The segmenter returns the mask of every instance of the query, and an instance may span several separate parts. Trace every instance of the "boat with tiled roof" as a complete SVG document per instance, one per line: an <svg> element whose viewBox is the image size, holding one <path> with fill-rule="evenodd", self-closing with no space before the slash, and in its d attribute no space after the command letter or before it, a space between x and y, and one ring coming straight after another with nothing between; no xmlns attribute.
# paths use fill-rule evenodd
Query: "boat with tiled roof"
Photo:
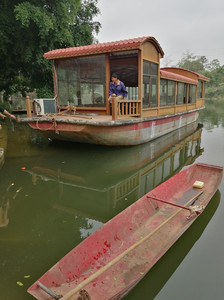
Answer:
<svg viewBox="0 0 224 300"><path fill-rule="evenodd" d="M167 133L197 121L200 109L204 108L205 84L209 79L202 75L188 70L177 68L160 68L160 60L165 55L156 38L148 36L126 40L53 50L44 54L44 58L52 60L53 64L54 86L55 95L54 99L35 99L31 101L27 97L27 117L20 120L22 122L27 122L33 129L41 131L50 138L57 139L116 146L141 144L154 139ZM117 73L118 79L125 84L128 94L127 99L121 99L113 96L108 102L110 81L113 73Z"/></svg>

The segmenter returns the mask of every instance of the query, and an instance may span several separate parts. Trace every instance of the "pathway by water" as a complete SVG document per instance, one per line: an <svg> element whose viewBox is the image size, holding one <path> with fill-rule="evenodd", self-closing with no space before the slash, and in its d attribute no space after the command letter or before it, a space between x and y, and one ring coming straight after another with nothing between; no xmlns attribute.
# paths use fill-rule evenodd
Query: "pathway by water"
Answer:
<svg viewBox="0 0 224 300"><path fill-rule="evenodd" d="M116 148L52 142L32 131L25 125L18 124L11 121L1 123L3 128L0 132L0 184L1 188L0 203L0 299L13 300L34 299L25 291L29 286L71 249L107 221L154 187L182 169L196 162L215 164L224 166L224 104L211 101L206 104L206 109L200 112L200 125L194 124L149 143L140 146ZM224 181L213 198L208 208L197 221L166 254L126 298L127 300L140 299L172 300L177 299L209 299L218 300L223 298L224 258Z"/></svg>

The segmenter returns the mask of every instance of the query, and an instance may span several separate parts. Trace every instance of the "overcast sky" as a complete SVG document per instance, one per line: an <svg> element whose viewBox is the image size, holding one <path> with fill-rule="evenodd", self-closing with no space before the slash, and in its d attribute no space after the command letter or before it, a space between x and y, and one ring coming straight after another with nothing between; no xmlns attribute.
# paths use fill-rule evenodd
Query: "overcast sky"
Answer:
<svg viewBox="0 0 224 300"><path fill-rule="evenodd" d="M166 0L114 0L110 1L106 0L98 0L98 6L101 12L97 19L101 23L102 27L97 37L99 42L103 42L114 41L144 36L152 36L156 38L160 44L165 54L161 62L163 65L170 64L175 64L183 55L187 51L200 56L205 56L210 61L217 58L223 66L224 62L224 0Z"/></svg>

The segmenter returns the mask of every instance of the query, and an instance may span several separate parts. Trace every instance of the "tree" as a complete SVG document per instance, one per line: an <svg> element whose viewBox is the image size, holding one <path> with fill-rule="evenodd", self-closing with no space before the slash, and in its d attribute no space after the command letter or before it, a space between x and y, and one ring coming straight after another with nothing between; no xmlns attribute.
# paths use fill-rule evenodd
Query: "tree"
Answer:
<svg viewBox="0 0 224 300"><path fill-rule="evenodd" d="M206 85L207 85L206 92L206 97L212 99L223 99L224 91L224 85L223 81L224 75L224 66L220 66L220 63L218 59L213 59L213 60L209 62L205 56L197 56L187 51L179 61L176 66L178 67L187 69L196 72L200 73L203 75L207 76L210 80Z"/></svg>
<svg viewBox="0 0 224 300"><path fill-rule="evenodd" d="M94 35L98 33L101 26L99 22L92 20L99 14L99 10L96 5L98 0L32 0L28 1L16 0L1 0L0 9L0 63L1 67L0 80L0 91L4 91L6 96L16 91L20 91L24 94L28 91L37 88L41 94L41 90L51 93L53 89L52 78L52 71L51 62L44 59L43 54L48 51L57 48L62 48L93 43L94 39Z"/></svg>
<svg viewBox="0 0 224 300"><path fill-rule="evenodd" d="M207 63L206 68L208 71L212 71L216 69L220 68L220 63L218 59L213 59L211 62Z"/></svg>
<svg viewBox="0 0 224 300"><path fill-rule="evenodd" d="M185 52L183 56L179 62L177 64L178 67L181 68L187 69L196 72L202 72L205 70L205 66L208 61L205 56L196 56L188 51L186 52Z"/></svg>

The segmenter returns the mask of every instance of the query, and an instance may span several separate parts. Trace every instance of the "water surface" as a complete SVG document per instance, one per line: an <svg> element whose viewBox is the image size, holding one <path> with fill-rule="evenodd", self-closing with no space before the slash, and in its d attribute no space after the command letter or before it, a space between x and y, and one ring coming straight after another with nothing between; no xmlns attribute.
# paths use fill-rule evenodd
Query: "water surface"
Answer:
<svg viewBox="0 0 224 300"><path fill-rule="evenodd" d="M191 164L199 162L224 165L224 104L211 101L206 104L206 109L200 112L200 125L194 124L165 136L152 142L140 146L115 148L56 142L51 142L24 125L8 121L2 121L3 128L0 132L0 183L1 187L0 206L0 299L14 300L33 299L26 291L29 286L71 249L103 224L157 185ZM208 208L197 221L166 254L126 298L130 299L219 299L223 299L224 225L224 181L213 198Z"/></svg>

